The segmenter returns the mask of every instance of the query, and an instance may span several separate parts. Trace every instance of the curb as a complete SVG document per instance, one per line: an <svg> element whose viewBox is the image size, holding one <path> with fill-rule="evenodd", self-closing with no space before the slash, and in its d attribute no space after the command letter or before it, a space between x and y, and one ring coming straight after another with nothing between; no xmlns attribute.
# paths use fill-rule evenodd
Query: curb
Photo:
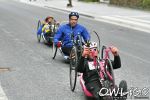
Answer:
<svg viewBox="0 0 150 100"><path fill-rule="evenodd" d="M89 14L85 13L79 11L79 14L82 16L93 19L97 21L98 21L111 24L119 26L128 28L136 30L141 31L148 33L150 33L150 29L149 26L143 27L141 22L141 25L136 25L134 22L134 21L131 23L127 23L129 22L119 20L117 21L113 19L104 18L103 16L93 16ZM61 11L65 12L69 12L68 13L72 11L73 10L69 10L55 7L44 5L46 4L41 5L41 6L35 3L32 3L24 2L22 3L27 3L28 4L42 7L47 8L48 8Z"/></svg>
<svg viewBox="0 0 150 100"><path fill-rule="evenodd" d="M91 16L91 15L80 12L79 11L80 15L81 15L85 17L91 18L97 21L103 22L115 25L128 28L135 30L142 31L143 32L150 33L150 29L147 28L149 27L144 27L141 25L137 25L134 23L128 23L124 21L117 21L109 19L106 18L106 19L101 16L97 17L95 16ZM71 10L68 10L54 7L47 6L43 6L47 8L63 11L66 12L71 12Z"/></svg>
<svg viewBox="0 0 150 100"><path fill-rule="evenodd" d="M71 10L67 10L59 8L47 6L45 6L43 7L54 9L66 12L71 12ZM85 14L81 12L79 12L80 15L90 18L94 19L96 17L86 14Z"/></svg>

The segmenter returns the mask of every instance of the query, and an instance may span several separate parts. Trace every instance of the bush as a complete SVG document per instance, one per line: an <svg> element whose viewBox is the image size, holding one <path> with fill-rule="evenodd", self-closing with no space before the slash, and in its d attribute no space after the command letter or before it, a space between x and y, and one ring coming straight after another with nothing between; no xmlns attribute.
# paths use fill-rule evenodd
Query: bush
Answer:
<svg viewBox="0 0 150 100"><path fill-rule="evenodd" d="M91 2L99 2L99 0L78 0L80 1Z"/></svg>
<svg viewBox="0 0 150 100"><path fill-rule="evenodd" d="M142 6L142 1L144 0L110 0L110 4L114 4L119 6L123 6L134 7L138 7ZM147 0L149 1L150 1L150 0Z"/></svg>
<svg viewBox="0 0 150 100"><path fill-rule="evenodd" d="M150 0L143 0L143 6L142 4L143 8L147 8L150 9Z"/></svg>

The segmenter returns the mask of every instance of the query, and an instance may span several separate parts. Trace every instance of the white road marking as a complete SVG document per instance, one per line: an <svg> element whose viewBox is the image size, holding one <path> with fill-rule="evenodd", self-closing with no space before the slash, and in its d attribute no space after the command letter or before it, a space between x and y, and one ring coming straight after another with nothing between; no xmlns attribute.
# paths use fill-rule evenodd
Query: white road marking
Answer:
<svg viewBox="0 0 150 100"><path fill-rule="evenodd" d="M148 33L150 33L150 26L146 25L141 23L141 25L139 22L137 26L137 22L135 25L135 22L133 22L125 20L120 20L116 18L114 19L109 17L109 16L107 17L103 17L95 18L95 20L108 23L120 26L132 29L145 32Z"/></svg>
<svg viewBox="0 0 150 100"><path fill-rule="evenodd" d="M144 17L149 17L149 15L135 16L128 17L127 15L127 17L116 15L117 16L113 15L115 16L99 16L94 18L94 20L95 20L108 23L120 26L125 27L136 30L145 32L150 33L150 21L141 19L137 19L139 16L139 18ZM39 3L32 3L28 1L28 2L24 0L20 0L21 2L26 3L37 6L44 7L44 3L43 5ZM71 10L64 9L63 10L69 11ZM59 10L57 9L52 9L57 11ZM65 11L60 11L63 12L65 13ZM45 8L47 8L46 6ZM135 17L137 18L134 18Z"/></svg>
<svg viewBox="0 0 150 100"><path fill-rule="evenodd" d="M106 16L101 16L100 18L106 19L112 21L123 23L130 24L130 25L139 26L143 28L150 29L150 25L145 23L142 23L135 21L127 19L123 18L125 17L120 17Z"/></svg>
<svg viewBox="0 0 150 100"><path fill-rule="evenodd" d="M1 82L0 85L0 100L8 100L8 99L4 91L1 86Z"/></svg>
<svg viewBox="0 0 150 100"><path fill-rule="evenodd" d="M122 18L126 20L135 21L133 22L138 22L146 24L149 24L150 26L150 21L141 19L139 19L137 15L137 17L127 16L123 16L117 15L114 17Z"/></svg>

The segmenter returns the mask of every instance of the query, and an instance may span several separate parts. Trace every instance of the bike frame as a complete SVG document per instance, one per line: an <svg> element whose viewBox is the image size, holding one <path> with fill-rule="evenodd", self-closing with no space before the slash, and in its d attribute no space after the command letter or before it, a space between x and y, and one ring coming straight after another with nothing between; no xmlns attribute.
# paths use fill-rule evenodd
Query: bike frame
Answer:
<svg viewBox="0 0 150 100"><path fill-rule="evenodd" d="M100 60L100 71L99 75L100 73L100 78L102 79L106 79L105 78L107 75L108 77L111 81L113 80L113 76L109 73L110 72L106 70L107 65L104 65L107 63L105 61L110 59L109 53L111 52L111 47L106 47L106 49L104 49L105 54L103 59L102 60L101 62ZM105 68L105 66L106 66L106 67Z"/></svg>

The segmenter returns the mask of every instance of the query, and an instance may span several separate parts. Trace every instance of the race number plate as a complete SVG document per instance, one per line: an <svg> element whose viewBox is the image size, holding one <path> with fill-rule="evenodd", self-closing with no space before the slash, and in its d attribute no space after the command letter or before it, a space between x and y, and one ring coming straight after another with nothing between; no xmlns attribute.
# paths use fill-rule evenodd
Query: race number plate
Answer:
<svg viewBox="0 0 150 100"><path fill-rule="evenodd" d="M92 63L94 62L88 62L89 68L89 70L94 70L95 68L94 64Z"/></svg>

